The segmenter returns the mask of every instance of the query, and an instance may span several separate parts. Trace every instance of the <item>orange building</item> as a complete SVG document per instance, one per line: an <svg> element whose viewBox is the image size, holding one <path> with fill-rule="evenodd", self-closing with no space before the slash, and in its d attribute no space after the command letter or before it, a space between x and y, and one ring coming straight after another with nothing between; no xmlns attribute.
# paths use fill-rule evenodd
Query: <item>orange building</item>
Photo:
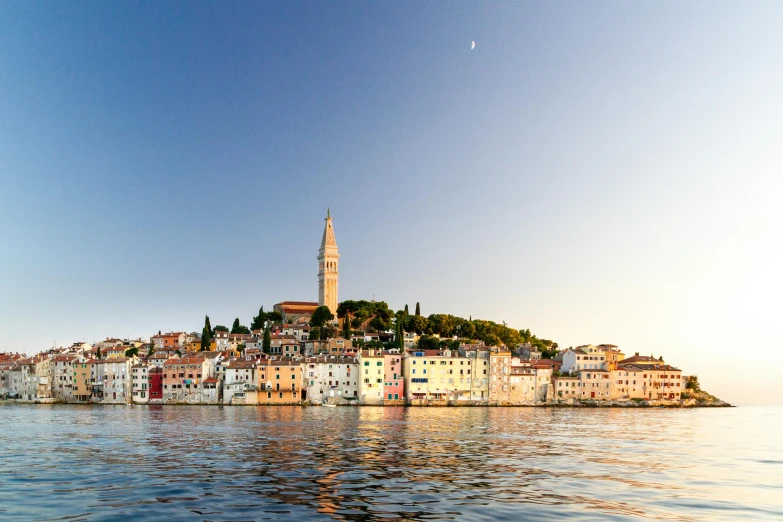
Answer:
<svg viewBox="0 0 783 522"><path fill-rule="evenodd" d="M93 384L92 373L93 360L87 360L83 362L74 362L72 366L73 370L73 383L72 394L73 400L83 402L89 402L92 397L92 388Z"/></svg>
<svg viewBox="0 0 783 522"><path fill-rule="evenodd" d="M306 393L303 387L302 361L297 358L281 357L283 358L273 358L260 361L258 368L258 404L297 404L306 399Z"/></svg>

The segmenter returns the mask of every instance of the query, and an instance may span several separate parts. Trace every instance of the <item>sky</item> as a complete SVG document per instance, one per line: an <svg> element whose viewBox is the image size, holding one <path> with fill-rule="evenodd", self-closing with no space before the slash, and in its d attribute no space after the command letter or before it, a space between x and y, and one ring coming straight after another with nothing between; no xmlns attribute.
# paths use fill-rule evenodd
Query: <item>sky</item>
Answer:
<svg viewBox="0 0 783 522"><path fill-rule="evenodd" d="M339 299L383 299L396 309L420 302L423 314L444 313L505 322L567 346L612 342L628 353L654 354L698 377L706 390L737 404L783 403L776 366L782 338L783 231L783 5L779 2L197 2L10 2L0 2L0 233L0 351L32 352L110 337L147 338L158 331L200 331L206 313L214 324L249 323L260 307L284 300L317 300L317 256L327 207L331 209L341 257Z"/></svg>

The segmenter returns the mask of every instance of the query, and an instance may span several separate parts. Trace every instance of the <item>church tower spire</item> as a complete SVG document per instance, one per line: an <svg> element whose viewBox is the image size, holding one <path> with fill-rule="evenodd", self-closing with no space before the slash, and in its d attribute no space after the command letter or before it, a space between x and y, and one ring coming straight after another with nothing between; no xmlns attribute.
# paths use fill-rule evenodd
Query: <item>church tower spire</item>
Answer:
<svg viewBox="0 0 783 522"><path fill-rule="evenodd" d="M333 314L336 314L338 303L338 263L339 257L338 248L336 243L330 210L327 210L326 222L318 258L319 266L319 271L318 275L319 283L319 306L327 306Z"/></svg>

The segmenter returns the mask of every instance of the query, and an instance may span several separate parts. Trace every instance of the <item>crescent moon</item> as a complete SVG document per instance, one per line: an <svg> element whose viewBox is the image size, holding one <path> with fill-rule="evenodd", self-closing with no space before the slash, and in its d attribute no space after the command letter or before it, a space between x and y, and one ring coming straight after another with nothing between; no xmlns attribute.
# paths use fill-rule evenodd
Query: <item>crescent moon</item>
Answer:
<svg viewBox="0 0 783 522"><path fill-rule="evenodd" d="M471 49L472 51L475 47L475 41L472 41L471 44Z"/></svg>

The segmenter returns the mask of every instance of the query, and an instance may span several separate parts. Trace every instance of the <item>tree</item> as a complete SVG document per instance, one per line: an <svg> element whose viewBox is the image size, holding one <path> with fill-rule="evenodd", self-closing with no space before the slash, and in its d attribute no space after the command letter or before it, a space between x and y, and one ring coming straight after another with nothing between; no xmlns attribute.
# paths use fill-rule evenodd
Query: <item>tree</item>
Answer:
<svg viewBox="0 0 783 522"><path fill-rule="evenodd" d="M458 335L462 338L471 339L475 338L476 333L476 329L472 322L468 321L463 321L458 328Z"/></svg>
<svg viewBox="0 0 783 522"><path fill-rule="evenodd" d="M405 316L409 315L409 311L407 303L404 308L404 314Z"/></svg>
<svg viewBox="0 0 783 522"><path fill-rule="evenodd" d="M336 311L337 318L343 319L344 324L347 322L350 326L353 316L357 309L357 301L347 300L340 303Z"/></svg>
<svg viewBox="0 0 783 522"><path fill-rule="evenodd" d="M262 349L265 354L271 354L271 337L270 330L268 327L264 330L264 334L262 344Z"/></svg>
<svg viewBox="0 0 783 522"><path fill-rule="evenodd" d="M214 329L213 331L216 332L229 332L229 330L226 326L222 325L217 325Z"/></svg>
<svg viewBox="0 0 783 522"><path fill-rule="evenodd" d="M209 329L210 338L212 338L214 335L214 331L211 326L211 323L208 316L207 314L205 322L205 326Z"/></svg>
<svg viewBox="0 0 783 522"><path fill-rule="evenodd" d="M404 351L404 331L403 318L399 318L396 323L396 333L395 335L396 347L400 349L401 352Z"/></svg>
<svg viewBox="0 0 783 522"><path fill-rule="evenodd" d="M426 335L420 337L418 341L418 348L422 350L437 350L439 347L439 340L435 337Z"/></svg>
<svg viewBox="0 0 783 522"><path fill-rule="evenodd" d="M154 344L149 344L148 347L147 357L151 357L153 355L154 351Z"/></svg>
<svg viewBox="0 0 783 522"><path fill-rule="evenodd" d="M407 316L405 326L405 330L411 332L415 332L420 336L428 326L428 319L419 315L415 315L413 316Z"/></svg>
<svg viewBox="0 0 783 522"><path fill-rule="evenodd" d="M350 340L351 338L351 333L352 333L350 320L346 316L343 320L343 330L342 334L344 339Z"/></svg>
<svg viewBox="0 0 783 522"><path fill-rule="evenodd" d="M420 305L418 301L416 304L415 312L415 316L419 316L421 315L420 310Z"/></svg>
<svg viewBox="0 0 783 522"><path fill-rule="evenodd" d="M316 327L320 328L324 326L324 324L334 319L334 315L327 306L320 306L315 309L312 315L309 323L311 327Z"/></svg>
<svg viewBox="0 0 783 522"><path fill-rule="evenodd" d="M202 330L201 337L200 351L206 351L210 349L211 345L212 336L212 332L208 315L205 315L205 321L204 326Z"/></svg>
<svg viewBox="0 0 783 522"><path fill-rule="evenodd" d="M102 357L100 347L98 347L96 351L96 357L97 359L101 359Z"/></svg>
<svg viewBox="0 0 783 522"><path fill-rule="evenodd" d="M261 306L258 315L253 317L250 328L252 330L260 330L265 328L265 324L267 320L268 314L264 311L263 306Z"/></svg>
<svg viewBox="0 0 783 522"><path fill-rule="evenodd" d="M250 330L246 326L239 324L239 320L240 319L236 318L232 326L231 332L229 333L234 334L251 334Z"/></svg>
<svg viewBox="0 0 783 522"><path fill-rule="evenodd" d="M245 350L245 345L244 343L240 343L239 345L238 343L237 350L238 352L243 353Z"/></svg>
<svg viewBox="0 0 783 522"><path fill-rule="evenodd" d="M501 344L501 340L497 335L493 334L488 334L487 336L482 339L487 346L497 346Z"/></svg>
<svg viewBox="0 0 783 522"><path fill-rule="evenodd" d="M267 321L273 323L281 323L283 319L282 314L276 311L272 311L267 314Z"/></svg>
<svg viewBox="0 0 783 522"><path fill-rule="evenodd" d="M138 355L139 350L137 347L133 347L128 349L125 351L125 357L134 357Z"/></svg>

